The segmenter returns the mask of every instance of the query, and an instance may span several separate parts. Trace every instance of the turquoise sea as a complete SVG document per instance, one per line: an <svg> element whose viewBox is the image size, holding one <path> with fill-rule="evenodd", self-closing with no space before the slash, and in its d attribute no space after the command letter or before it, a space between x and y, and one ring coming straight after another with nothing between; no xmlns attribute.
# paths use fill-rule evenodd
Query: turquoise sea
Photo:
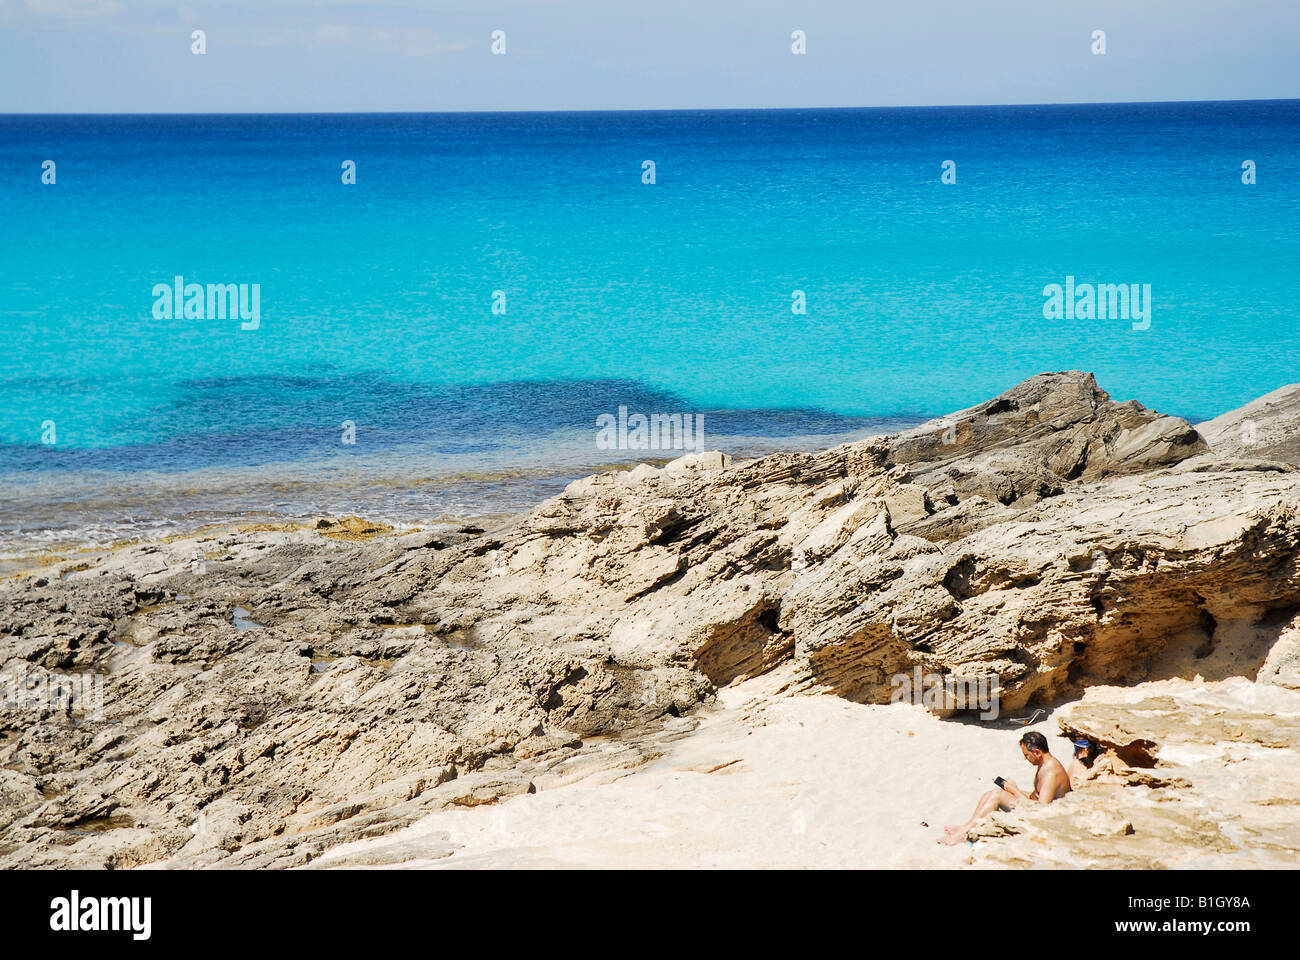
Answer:
<svg viewBox="0 0 1300 960"><path fill-rule="evenodd" d="M595 419L618 411L701 414L708 446L739 452L819 446L971 406L1042 370L1087 368L1112 395L1199 421L1299 378L1295 282L1300 259L1300 101L1257 102L835 110L497 114L0 116L0 554L169 532L220 519L352 512L410 522L515 510L602 464L664 454L600 449ZM1151 285L1150 328L1117 318L1044 319L1044 288L1072 276L1079 282ZM156 316L154 289L181 276L194 283L259 285L257 329L232 318ZM955 183L941 182L944 161L955 163ZM342 183L346 160L355 162L356 183ZM41 182L44 161L54 161L54 183ZM1241 182L1247 159L1257 182Z"/></svg>

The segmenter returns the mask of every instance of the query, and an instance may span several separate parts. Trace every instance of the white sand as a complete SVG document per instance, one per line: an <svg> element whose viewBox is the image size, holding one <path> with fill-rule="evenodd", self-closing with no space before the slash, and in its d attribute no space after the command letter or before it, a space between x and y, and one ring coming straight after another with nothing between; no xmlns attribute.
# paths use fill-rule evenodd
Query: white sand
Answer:
<svg viewBox="0 0 1300 960"><path fill-rule="evenodd" d="M770 697L773 680L761 679L721 691L719 705L692 735L669 745L664 757L629 771L590 776L576 782L537 780L538 792L491 805L437 812L392 835L336 847L314 865L322 867L397 856L409 867L554 867L883 867L910 868L956 866L970 862L970 845L937 846L944 823L964 823L994 776L1003 775L1029 790L1035 771L1021 757L1017 741L1025 729L1036 729L1048 736L1053 754L1066 763L1070 749L1050 715L1027 727L940 720L916 706L861 706L830 695ZM448 843L459 849L444 857Z"/></svg>

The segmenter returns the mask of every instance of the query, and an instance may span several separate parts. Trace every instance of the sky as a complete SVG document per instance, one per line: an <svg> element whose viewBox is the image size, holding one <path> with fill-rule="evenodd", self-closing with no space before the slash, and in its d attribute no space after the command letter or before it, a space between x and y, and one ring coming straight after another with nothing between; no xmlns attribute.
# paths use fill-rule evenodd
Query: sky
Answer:
<svg viewBox="0 0 1300 960"><path fill-rule="evenodd" d="M295 112L740 108L1300 98L1300 0L739 0L232 0L178 4L161 0L0 0L0 112ZM1106 55L1092 53L1094 29L1106 31ZM193 54L193 30L205 31L206 54ZM505 31L505 55L492 54L492 33ZM806 55L791 52L795 29L806 35Z"/></svg>

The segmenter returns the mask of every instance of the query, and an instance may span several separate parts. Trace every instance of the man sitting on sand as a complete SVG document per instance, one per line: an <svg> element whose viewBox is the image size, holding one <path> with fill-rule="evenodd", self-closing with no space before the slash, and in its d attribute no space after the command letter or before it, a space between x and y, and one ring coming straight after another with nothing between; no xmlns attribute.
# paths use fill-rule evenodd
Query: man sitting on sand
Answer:
<svg viewBox="0 0 1300 960"><path fill-rule="evenodd" d="M1025 800L1048 804L1062 797L1072 789L1070 778L1062 764L1050 754L1047 740L1041 733L1030 731L1021 736L1020 745L1025 759L1037 768L1033 793L1026 794L1018 788L1014 782L1000 778L1001 786L989 791L982 796L970 820L964 824L945 826L946 838L939 843L955 845L964 841L967 831L979 820L997 810L1010 810L1017 802Z"/></svg>

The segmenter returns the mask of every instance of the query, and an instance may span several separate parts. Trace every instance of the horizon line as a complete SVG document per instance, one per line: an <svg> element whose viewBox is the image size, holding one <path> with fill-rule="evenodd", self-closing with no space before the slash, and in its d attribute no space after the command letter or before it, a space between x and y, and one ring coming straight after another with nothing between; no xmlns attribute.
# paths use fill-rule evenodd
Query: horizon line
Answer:
<svg viewBox="0 0 1300 960"><path fill-rule="evenodd" d="M687 113L834 111L871 110L923 110L973 108L1100 106L1183 105L1241 103L1283 103L1300 101L1300 97L1214 99L1018 102L840 106L722 107L568 108L462 109L422 110L222 110L185 112L163 111L0 111L0 116L67 116L72 117L95 116L327 116L390 115L395 116L466 114L472 115L580 113L604 114L623 113Z"/></svg>

